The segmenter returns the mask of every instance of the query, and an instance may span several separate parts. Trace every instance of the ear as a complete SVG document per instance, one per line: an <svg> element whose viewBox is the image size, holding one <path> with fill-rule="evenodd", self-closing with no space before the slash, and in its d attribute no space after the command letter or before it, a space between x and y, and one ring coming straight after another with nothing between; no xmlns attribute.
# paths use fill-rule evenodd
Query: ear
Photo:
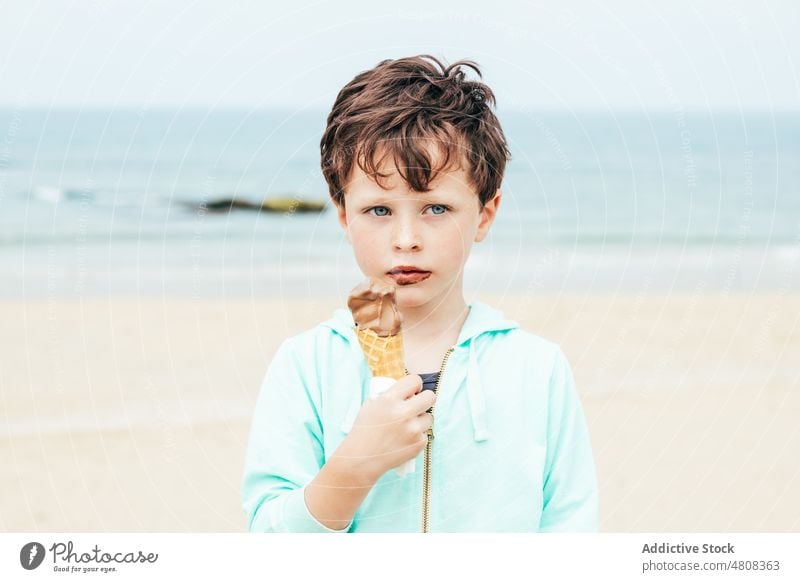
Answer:
<svg viewBox="0 0 800 582"><path fill-rule="evenodd" d="M499 188L492 199L485 204L484 208L480 212L480 220L474 241L476 242L480 242L485 239L492 224L495 218L502 196L501 190Z"/></svg>
<svg viewBox="0 0 800 582"><path fill-rule="evenodd" d="M346 238L349 244L350 242L349 230L347 222L346 210L344 205L341 206L335 203L335 205L337 212L337 218L341 226L344 229Z"/></svg>

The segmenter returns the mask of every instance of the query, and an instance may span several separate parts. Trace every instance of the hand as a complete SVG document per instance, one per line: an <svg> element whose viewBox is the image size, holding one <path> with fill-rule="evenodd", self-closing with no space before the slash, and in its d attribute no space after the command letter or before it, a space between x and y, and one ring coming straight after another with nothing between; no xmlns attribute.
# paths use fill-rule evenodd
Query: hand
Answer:
<svg viewBox="0 0 800 582"><path fill-rule="evenodd" d="M422 381L419 375L407 375L399 380L387 390L375 398L368 400L363 404L348 436L334 454L357 463L366 473L376 480L387 471L417 456L424 448L428 441L427 431L433 425L433 415L427 412L435 403L436 395L432 390L422 390Z"/></svg>

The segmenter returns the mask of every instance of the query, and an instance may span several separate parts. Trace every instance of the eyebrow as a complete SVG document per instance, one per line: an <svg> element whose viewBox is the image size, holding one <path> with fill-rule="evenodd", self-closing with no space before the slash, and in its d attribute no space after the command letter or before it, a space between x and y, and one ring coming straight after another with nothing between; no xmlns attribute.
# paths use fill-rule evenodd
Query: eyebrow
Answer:
<svg viewBox="0 0 800 582"><path fill-rule="evenodd" d="M384 204L396 202L400 199L412 198L416 201L437 200L441 200L443 199L452 202L452 200L447 196L441 193L414 193L414 195L409 194L405 194L398 196L389 197L380 195L376 196L366 196L364 200L358 203L363 204Z"/></svg>

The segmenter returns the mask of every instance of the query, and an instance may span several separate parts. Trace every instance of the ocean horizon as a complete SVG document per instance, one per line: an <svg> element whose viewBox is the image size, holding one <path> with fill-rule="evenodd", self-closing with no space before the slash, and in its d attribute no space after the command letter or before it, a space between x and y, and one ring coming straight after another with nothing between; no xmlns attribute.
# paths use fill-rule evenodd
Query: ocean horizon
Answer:
<svg viewBox="0 0 800 582"><path fill-rule="evenodd" d="M325 124L326 111L134 109L101 110L0 108L0 267L4 273L0 298L83 297L124 294L217 297L249 295L311 296L349 290L360 275L334 214L319 167L319 140ZM800 240L800 117L793 113L659 111L648 113L498 111L512 151L503 185L504 200L487 241L474 247L465 275L467 287L475 292L654 291L797 289ZM280 196L326 203L321 213L208 212L207 203L234 196L254 203Z"/></svg>

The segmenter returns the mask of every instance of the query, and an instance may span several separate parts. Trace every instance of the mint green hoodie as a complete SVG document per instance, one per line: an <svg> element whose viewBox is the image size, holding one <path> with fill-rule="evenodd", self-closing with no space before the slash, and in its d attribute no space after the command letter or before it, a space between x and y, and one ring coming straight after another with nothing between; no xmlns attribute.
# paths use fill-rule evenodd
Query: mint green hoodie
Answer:
<svg viewBox="0 0 800 582"><path fill-rule="evenodd" d="M303 491L349 432L364 400L369 396L370 372L357 339L350 310L337 309L331 319L283 341L269 366L255 408L246 457L241 497L250 531L287 532L422 532L423 505L428 508L427 532L509 532L598 531L598 493L595 467L585 420L569 364L558 345L525 331L491 306L475 301L443 368L437 390L432 442L416 459L416 471L401 477L393 470L386 472L372 489L345 530L330 530L308 513ZM429 484L424 488L427 456Z"/></svg>

